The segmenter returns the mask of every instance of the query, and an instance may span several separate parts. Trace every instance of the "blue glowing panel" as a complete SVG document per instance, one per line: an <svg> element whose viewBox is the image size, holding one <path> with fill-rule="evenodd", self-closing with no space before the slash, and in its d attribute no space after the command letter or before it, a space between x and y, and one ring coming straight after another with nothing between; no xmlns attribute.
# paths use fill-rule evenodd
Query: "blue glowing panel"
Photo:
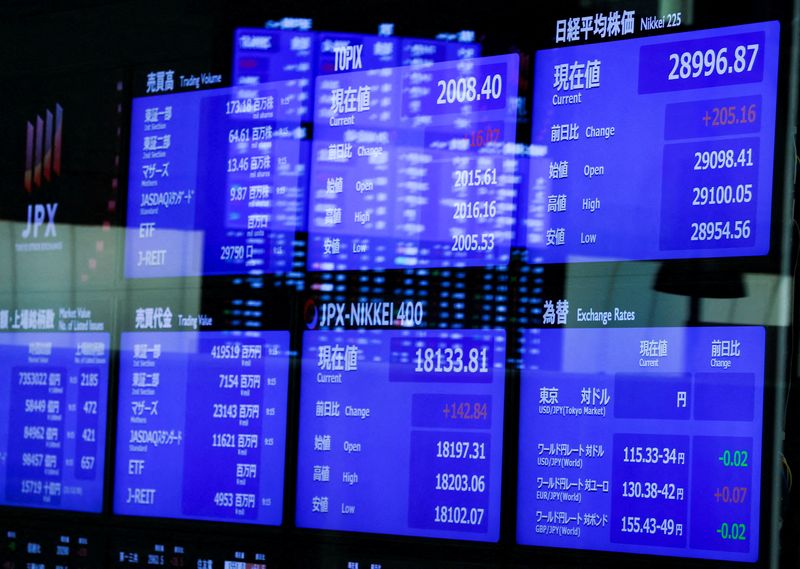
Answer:
<svg viewBox="0 0 800 569"><path fill-rule="evenodd" d="M135 332L122 334L114 512L126 515L279 525L282 519L289 356L289 332L199 332Z"/></svg>
<svg viewBox="0 0 800 569"><path fill-rule="evenodd" d="M234 41L233 76L232 81L234 85L255 85L272 82L281 82L288 86L292 92L284 94L289 97L287 114L299 120L310 120L311 115L312 91L314 84L314 62L317 38L316 33L307 31L249 28L236 29Z"/></svg>
<svg viewBox="0 0 800 569"><path fill-rule="evenodd" d="M758 559L762 448L765 330L759 327L703 327L699 328L560 329L526 330L524 337L523 368L521 378L517 542L530 545L752 562Z"/></svg>
<svg viewBox="0 0 800 569"><path fill-rule="evenodd" d="M765 23L547 50L537 53L534 86L532 141L544 166L540 175L531 178L526 203L525 244L533 262L553 262L693 258L763 255L769 251L779 40L779 23Z"/></svg>
<svg viewBox="0 0 800 569"><path fill-rule="evenodd" d="M292 104L289 97L298 92L287 85L274 83L248 87L238 87L133 99L125 274L130 278L272 273L289 271L292 262L294 234L303 217L303 175L301 140L306 135L299 126L299 118L290 115Z"/></svg>
<svg viewBox="0 0 800 569"><path fill-rule="evenodd" d="M496 542L499 537L504 385L505 381L505 333L501 330L464 331L452 332L427 330L413 331L306 331L302 361L296 519L299 527Z"/></svg>
<svg viewBox="0 0 800 569"><path fill-rule="evenodd" d="M449 41L415 38L400 38L401 60L399 65L410 66L427 65L433 63L475 58L480 57L482 46L478 43Z"/></svg>
<svg viewBox="0 0 800 569"><path fill-rule="evenodd" d="M105 333L0 333L0 358L2 362L0 387L0 505L94 512L102 511L108 378L109 335Z"/></svg>
<svg viewBox="0 0 800 569"><path fill-rule="evenodd" d="M518 56L510 55L424 65L326 75L317 77L315 117L308 224L309 236L309 270L357 270L396 268L503 265L508 263L515 215L515 189L512 177L506 176L507 159L504 146L515 140ZM348 62L357 67L357 53Z"/></svg>

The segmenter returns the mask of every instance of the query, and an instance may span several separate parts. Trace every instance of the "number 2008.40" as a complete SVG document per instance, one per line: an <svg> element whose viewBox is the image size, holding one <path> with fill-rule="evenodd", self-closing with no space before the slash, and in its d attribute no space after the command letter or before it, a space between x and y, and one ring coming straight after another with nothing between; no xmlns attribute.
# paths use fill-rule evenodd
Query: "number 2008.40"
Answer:
<svg viewBox="0 0 800 569"><path fill-rule="evenodd" d="M501 97L503 89L503 79L500 74L486 75L479 94L477 90L477 77L462 77L455 79L439 80L437 85L441 91L437 99L437 104L462 103L477 101L482 99L491 100L495 100Z"/></svg>

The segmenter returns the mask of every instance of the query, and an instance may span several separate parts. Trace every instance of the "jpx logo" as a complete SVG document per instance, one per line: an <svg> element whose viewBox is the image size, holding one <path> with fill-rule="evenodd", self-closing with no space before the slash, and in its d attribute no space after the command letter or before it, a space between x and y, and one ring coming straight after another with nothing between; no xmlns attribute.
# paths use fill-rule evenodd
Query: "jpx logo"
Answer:
<svg viewBox="0 0 800 569"><path fill-rule="evenodd" d="M56 237L56 229L54 221L58 203L48 203L44 204L36 204L28 205L27 212L27 224L21 235L25 240L30 237L37 238L41 227L46 223L43 237Z"/></svg>
<svg viewBox="0 0 800 569"><path fill-rule="evenodd" d="M24 190L30 194L61 172L63 109L60 104L55 104L54 114L49 109L45 111L44 118L40 115L36 115L35 124L29 121L26 126L26 155L24 179ZM39 237L40 231L44 225L43 237L56 237L55 219L58 203L38 203L27 205L27 225L20 235L25 239Z"/></svg>
<svg viewBox="0 0 800 569"><path fill-rule="evenodd" d="M363 45L350 45L346 46L340 46L334 47L335 62L334 71L347 71L361 69L362 65L361 56Z"/></svg>
<svg viewBox="0 0 800 569"><path fill-rule="evenodd" d="M26 146L26 156L24 180L25 190L30 193L34 187L41 187L43 177L46 182L50 182L52 175L60 175L61 165L63 108L57 103L55 109L55 116L49 109L45 113L45 118L38 114L35 120L35 128L32 122L27 122Z"/></svg>

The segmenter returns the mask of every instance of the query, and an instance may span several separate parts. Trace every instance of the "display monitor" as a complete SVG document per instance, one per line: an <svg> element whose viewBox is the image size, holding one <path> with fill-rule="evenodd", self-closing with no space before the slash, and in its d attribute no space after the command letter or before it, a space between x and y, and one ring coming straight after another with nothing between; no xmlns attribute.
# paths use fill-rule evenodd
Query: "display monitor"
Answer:
<svg viewBox="0 0 800 569"><path fill-rule="evenodd" d="M35 332L10 330L55 329L59 322L66 322L52 309L14 309L0 312L0 409L0 505L100 513L103 499L110 335L106 332Z"/></svg>
<svg viewBox="0 0 800 569"><path fill-rule="evenodd" d="M133 102L125 264L125 274L127 278L183 277L214 275L279 273L291 270L294 251L293 240L303 214L302 206L304 193L301 142L305 135L294 107L300 89L285 82L135 98Z"/></svg>
<svg viewBox="0 0 800 569"><path fill-rule="evenodd" d="M314 271L359 270L505 265L509 262L515 214L515 186L509 174L515 172L515 162L504 155L506 145L515 142L519 57L515 54L359 72L363 63L358 46L345 46L339 73L317 77L308 224L308 269Z"/></svg>
<svg viewBox="0 0 800 569"><path fill-rule="evenodd" d="M280 331L219 332L215 331L136 331L121 334L119 402L115 472L114 513L125 515L276 525L282 522L289 362L289 332ZM174 318L161 312L156 322Z"/></svg>
<svg viewBox="0 0 800 569"><path fill-rule="evenodd" d="M264 83L284 82L297 92L291 95L290 106L286 113L300 121L309 121L311 114L315 70L314 66L317 47L317 33L307 30L293 29L239 28L235 31L233 51L232 80L233 85L245 85L252 86Z"/></svg>
<svg viewBox="0 0 800 569"><path fill-rule="evenodd" d="M123 195L120 182L122 133L125 124L123 109L127 108L124 75L111 66L100 69L58 67L58 71L32 64L19 75L12 74L7 66L2 74L17 87L1 93L0 105L3 109L0 143L0 187L4 188L0 208L0 293L70 290L97 290L115 286L122 249L121 232L111 228L119 223L117 204ZM40 35L30 31L25 41ZM12 66L22 61L6 59Z"/></svg>
<svg viewBox="0 0 800 569"><path fill-rule="evenodd" d="M762 441L764 394L765 329L760 327L697 327L689 328L629 328L531 329L525 331L520 388L519 463L517 510L517 542L528 545L750 562L758 561L760 540Z"/></svg>
<svg viewBox="0 0 800 569"><path fill-rule="evenodd" d="M773 174L780 23L760 23L550 49L536 53L532 128L533 160L523 223L530 261L547 263L720 257L766 255L769 251L773 195Z"/></svg>
<svg viewBox="0 0 800 569"><path fill-rule="evenodd" d="M505 379L505 332L501 330L377 330L329 331L307 331L303 338L297 483L296 522L298 527L478 541L497 541L499 537Z"/></svg>

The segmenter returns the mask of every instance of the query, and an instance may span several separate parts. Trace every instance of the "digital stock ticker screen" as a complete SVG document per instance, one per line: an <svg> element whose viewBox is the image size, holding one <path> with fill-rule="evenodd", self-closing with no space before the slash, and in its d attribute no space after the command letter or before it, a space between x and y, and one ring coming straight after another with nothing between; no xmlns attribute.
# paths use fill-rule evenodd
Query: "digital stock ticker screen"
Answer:
<svg viewBox="0 0 800 569"><path fill-rule="evenodd" d="M98 32L114 49L88 50L65 39L53 63L32 74L22 61L8 62L6 74L29 94L1 94L8 117L0 153L0 180L9 190L0 215L0 356L0 566L42 569L163 566L214 569L318 568L325 569L592 567L790 567L797 559L790 464L797 453L792 400L785 397L792 374L794 129L798 6L738 1L728 15L699 2L578 2L533 7L534 19L507 4L388 2L371 12L351 6L194 5L180 0L157 7L143 12L117 3L48 15ZM46 31L45 14L14 7L12 18ZM35 57L39 52L12 27L0 25ZM67 75L75 73L50 90L47 78Z"/></svg>
<svg viewBox="0 0 800 569"><path fill-rule="evenodd" d="M761 255L769 251L779 28L776 22L666 36L542 51L537 54L532 143L547 147L548 175L547 206L540 229L527 232L526 246L545 263L605 259L654 259Z"/></svg>
<svg viewBox="0 0 800 569"><path fill-rule="evenodd" d="M730 328L689 328L526 330L520 402L520 450L517 536L521 542L533 544L750 561L757 557L760 503L760 472L762 431L764 330L750 327Z"/></svg>

